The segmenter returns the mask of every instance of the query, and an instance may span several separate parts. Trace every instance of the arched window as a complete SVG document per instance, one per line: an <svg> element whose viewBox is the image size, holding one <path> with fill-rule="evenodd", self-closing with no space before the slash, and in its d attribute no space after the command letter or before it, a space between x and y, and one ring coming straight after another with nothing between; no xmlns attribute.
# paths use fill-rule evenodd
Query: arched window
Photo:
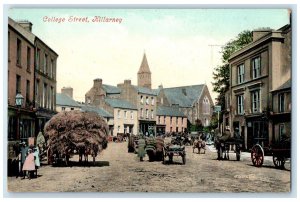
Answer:
<svg viewBox="0 0 300 202"><path fill-rule="evenodd" d="M202 106L202 110L204 114L210 114L210 103L208 98L207 97L206 95L203 100Z"/></svg>

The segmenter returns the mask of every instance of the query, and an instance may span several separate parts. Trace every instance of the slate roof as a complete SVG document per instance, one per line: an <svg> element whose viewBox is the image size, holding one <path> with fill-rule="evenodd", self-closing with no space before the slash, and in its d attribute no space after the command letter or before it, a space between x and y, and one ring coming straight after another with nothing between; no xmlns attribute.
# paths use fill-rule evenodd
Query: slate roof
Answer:
<svg viewBox="0 0 300 202"><path fill-rule="evenodd" d="M200 85L186 86L180 87L168 88L164 88L164 91L165 95L170 103L170 104L174 105L178 105L181 107L192 107L193 103L199 98L202 93L204 87L204 83Z"/></svg>
<svg viewBox="0 0 300 202"><path fill-rule="evenodd" d="M273 92L282 90L286 89L291 88L291 79L290 79L276 89L271 92Z"/></svg>
<svg viewBox="0 0 300 202"><path fill-rule="evenodd" d="M121 89L118 88L118 87L110 85L104 84L102 85L103 89L107 92L105 93L112 94L120 94L121 93Z"/></svg>
<svg viewBox="0 0 300 202"><path fill-rule="evenodd" d="M33 45L34 45L35 39L36 36L32 33L23 28L23 27L12 19L10 18L8 18L8 24L12 27L24 37Z"/></svg>
<svg viewBox="0 0 300 202"><path fill-rule="evenodd" d="M134 105L129 102L125 100L119 99L109 98L105 98L105 102L109 105L114 108L130 109L138 110L137 109Z"/></svg>
<svg viewBox="0 0 300 202"><path fill-rule="evenodd" d="M157 107L157 108L157 115L168 116L181 117L185 117L184 113L178 110L180 109L177 107L160 106Z"/></svg>
<svg viewBox="0 0 300 202"><path fill-rule="evenodd" d="M81 104L81 110L85 112L94 112L98 113L101 117L109 118L113 118L113 115L108 112L105 110L101 108L89 105L87 105L83 104L82 106Z"/></svg>
<svg viewBox="0 0 300 202"><path fill-rule="evenodd" d="M61 93L57 93L56 96L56 105L65 106L76 107L80 107L80 106L77 102L67 95Z"/></svg>
<svg viewBox="0 0 300 202"><path fill-rule="evenodd" d="M153 90L148 88L136 86L134 86L134 87L138 93L150 95L155 95L156 97L157 93L156 90Z"/></svg>

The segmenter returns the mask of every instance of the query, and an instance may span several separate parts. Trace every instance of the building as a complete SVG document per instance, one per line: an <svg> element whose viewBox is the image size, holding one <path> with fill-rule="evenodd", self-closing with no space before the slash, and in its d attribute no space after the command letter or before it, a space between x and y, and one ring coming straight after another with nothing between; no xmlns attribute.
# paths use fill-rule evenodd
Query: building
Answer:
<svg viewBox="0 0 300 202"><path fill-rule="evenodd" d="M254 144L258 143L264 146L268 146L271 142L280 140L280 134L284 134L290 137L290 125L291 97L290 93L291 87L290 83L291 75L291 26L287 25L277 30L266 29L253 31L253 41L242 49L236 52L229 58L230 70L230 86L229 97L230 107L228 107L229 115L229 125L232 130L236 128L240 131L241 135L244 139L246 149L250 149Z"/></svg>
<svg viewBox="0 0 300 202"><path fill-rule="evenodd" d="M157 109L157 113L156 128L157 134L163 134L175 132L178 133L182 133L187 131L187 117L180 111L178 107L158 106Z"/></svg>
<svg viewBox="0 0 300 202"><path fill-rule="evenodd" d="M159 106L169 106L178 107L181 112L183 112L184 116L188 118L188 125L195 124L196 120L200 120L203 126L209 126L211 118L213 112L212 107L213 109L213 102L208 89L206 85L202 84L203 85L197 85L187 86L168 88L164 88L161 85L157 90L157 102Z"/></svg>
<svg viewBox="0 0 300 202"><path fill-rule="evenodd" d="M34 65L35 35L21 26L22 25L9 18L8 19L8 139L9 143L13 144L17 141L23 141L27 142L28 137L30 137L35 134L35 120L34 97ZM15 98L18 93L22 95L24 99L22 106L16 106Z"/></svg>
<svg viewBox="0 0 300 202"><path fill-rule="evenodd" d="M104 100L103 109L107 111L108 113L113 114L114 121L113 125L108 126L110 131L111 131L113 136L117 136L118 133L128 134L127 133L133 134L137 134L138 130L137 113L137 109L134 105L129 102L125 100L113 98L105 98Z"/></svg>
<svg viewBox="0 0 300 202"><path fill-rule="evenodd" d="M64 111L81 110L81 105L73 99L73 88L69 87L64 87L61 89L61 93L57 93L56 96L56 111L59 112Z"/></svg>
<svg viewBox="0 0 300 202"><path fill-rule="evenodd" d="M51 118L56 112L56 73L57 67L56 63L57 63L58 54L39 38L37 36L35 39L35 59L36 57L35 64L35 96L36 118L36 132L42 131L46 122L51 119Z"/></svg>
<svg viewBox="0 0 300 202"><path fill-rule="evenodd" d="M145 53L144 53L141 65L139 70L137 74L138 85L139 87L143 87L151 89L152 84L151 77L151 72L148 63L147 58Z"/></svg>

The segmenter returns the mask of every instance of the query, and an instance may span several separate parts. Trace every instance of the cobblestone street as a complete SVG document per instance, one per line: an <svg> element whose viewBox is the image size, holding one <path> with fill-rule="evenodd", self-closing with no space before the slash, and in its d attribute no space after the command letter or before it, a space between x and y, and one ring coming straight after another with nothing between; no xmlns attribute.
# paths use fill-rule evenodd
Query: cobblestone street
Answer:
<svg viewBox="0 0 300 202"><path fill-rule="evenodd" d="M210 145L205 154L199 154L193 153L191 145L186 147L187 155L186 165L182 165L181 158L174 157L174 164L164 164L161 162L149 162L147 157L144 162L140 162L135 154L127 152L127 142L121 143L109 143L108 148L98 155L96 161L96 166L89 166L84 167L77 164L79 156L75 155L71 160L75 164L71 167L54 167L47 165L41 167L38 171L38 177L31 180L12 177L8 177L7 182L8 188L8 192L195 192L205 193L228 192L290 192L290 163L286 162L286 170L275 169L271 158L266 158L263 167L257 168L252 165L249 153L242 153L241 161L236 161L234 153L230 154L230 161L222 161L216 160L217 155Z"/></svg>

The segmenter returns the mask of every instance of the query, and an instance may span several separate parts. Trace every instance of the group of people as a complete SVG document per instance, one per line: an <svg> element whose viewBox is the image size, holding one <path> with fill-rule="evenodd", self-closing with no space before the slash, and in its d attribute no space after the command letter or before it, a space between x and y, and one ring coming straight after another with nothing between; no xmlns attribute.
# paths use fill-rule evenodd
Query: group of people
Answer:
<svg viewBox="0 0 300 202"><path fill-rule="evenodd" d="M18 175L15 177L17 177L21 176L22 178L20 179L25 179L26 175L27 176L29 180L34 174L34 172L36 177L37 175L37 170L40 166L39 150L38 146L35 146L31 145L28 147L25 142L19 143L21 144L20 151L17 157L17 159L19 162Z"/></svg>

